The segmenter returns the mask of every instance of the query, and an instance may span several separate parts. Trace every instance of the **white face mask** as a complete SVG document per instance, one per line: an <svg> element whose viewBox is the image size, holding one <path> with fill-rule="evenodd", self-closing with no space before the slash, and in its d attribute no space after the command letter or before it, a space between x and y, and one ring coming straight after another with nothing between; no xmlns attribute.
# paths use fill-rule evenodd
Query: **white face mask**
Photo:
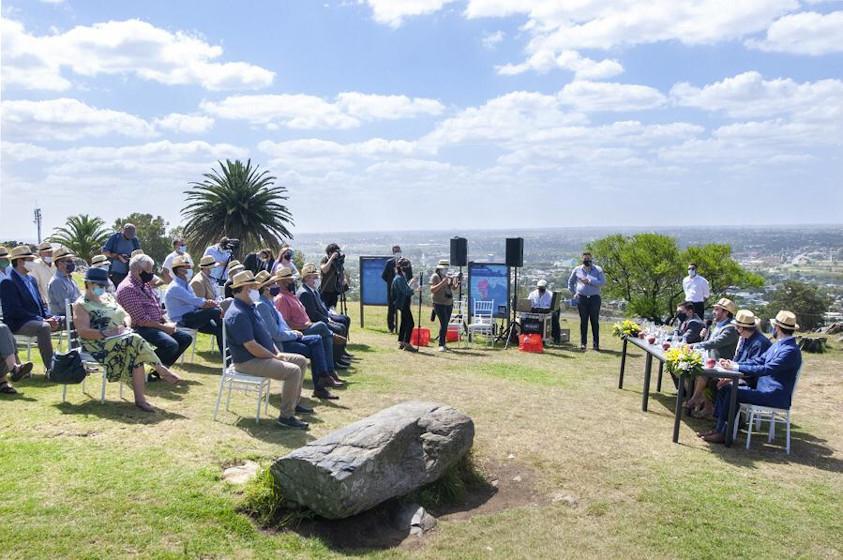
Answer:
<svg viewBox="0 0 843 560"><path fill-rule="evenodd" d="M177 246L176 251L179 254L184 254L186 251L186 246L184 245L179 245L181 246Z"/></svg>
<svg viewBox="0 0 843 560"><path fill-rule="evenodd" d="M193 270L191 269L187 269L185 273L185 280L189 282L192 279L193 275Z"/></svg>
<svg viewBox="0 0 843 560"><path fill-rule="evenodd" d="M32 271L34 267L34 261L25 261L24 266L24 268L28 271Z"/></svg>
<svg viewBox="0 0 843 560"><path fill-rule="evenodd" d="M255 289L251 289L249 292L249 296L252 302L257 304L260 300L260 298L259 291Z"/></svg>
<svg viewBox="0 0 843 560"><path fill-rule="evenodd" d="M43 259L42 260L45 264L50 265L52 262L52 257L50 256L45 256L41 258Z"/></svg>

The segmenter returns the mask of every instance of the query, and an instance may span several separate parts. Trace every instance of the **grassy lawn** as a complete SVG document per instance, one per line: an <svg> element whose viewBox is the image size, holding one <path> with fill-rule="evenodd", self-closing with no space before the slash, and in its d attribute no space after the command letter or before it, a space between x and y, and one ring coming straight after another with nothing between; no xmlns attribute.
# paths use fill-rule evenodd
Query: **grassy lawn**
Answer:
<svg viewBox="0 0 843 560"><path fill-rule="evenodd" d="M693 436L708 423L690 419L682 424L679 446L671 443L673 388L668 378L662 394L652 394L648 414L640 410L643 357L635 351L628 363L624 390L617 390L618 344L604 325L603 353L581 353L568 346L539 355L485 348L482 344L440 355L429 348L416 355L398 351L393 337L385 332L384 310L367 308L367 324L377 328L352 330L352 350L358 358L340 401L318 405L309 433L285 431L269 421L254 423L252 398L233 396L231 412L223 412L218 422L211 421L220 371L206 335L201 337L195 363L176 368L189 382L178 389L159 383L149 386L150 401L162 410L151 416L118 399L117 385L110 384L104 406L70 386L68 404L60 404L60 387L45 384L42 373L17 385L22 395L0 399L0 558L335 558L351 554L376 558L843 558L843 352L838 347L823 355L808 355L795 400L792 455L784 454L783 437L770 445L759 435L745 451L742 436L734 448L710 447ZM500 477L501 493L528 497L478 514L446 516L420 545L364 551L340 550L324 541L292 532L265 532L236 510L241 491L220 480L223 465L250 458L264 464L311 439L405 399L432 399L450 404L469 414L476 424L475 452L490 477ZM277 384L270 412L277 415ZM575 328L573 317L562 327Z"/></svg>

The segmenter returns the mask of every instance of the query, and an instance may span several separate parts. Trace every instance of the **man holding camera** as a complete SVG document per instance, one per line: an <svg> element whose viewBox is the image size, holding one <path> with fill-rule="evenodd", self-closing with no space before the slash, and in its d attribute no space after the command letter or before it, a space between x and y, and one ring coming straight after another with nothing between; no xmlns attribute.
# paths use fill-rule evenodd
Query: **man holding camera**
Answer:
<svg viewBox="0 0 843 560"><path fill-rule="evenodd" d="M458 287L461 280L460 276L453 276L448 273L449 263L447 260L440 260L433 274L430 279L430 287L434 308L434 312L440 323L439 336L439 346L438 351L443 352L447 350L446 343L448 325L453 311L453 289Z"/></svg>
<svg viewBox="0 0 843 560"><path fill-rule="evenodd" d="M345 256L341 251L339 246L335 243L331 243L326 248L326 256L321 259L320 264L321 277L320 288L320 295L322 300L328 308L335 308L339 299L340 294L344 293L348 287L346 282L344 268Z"/></svg>
<svg viewBox="0 0 843 560"><path fill-rule="evenodd" d="M109 271L109 278L116 288L126 278L129 273L129 261L133 252L141 248L140 242L137 238L135 225L128 223L123 226L121 232L114 233L107 241L102 250L103 254L112 260Z"/></svg>
<svg viewBox="0 0 843 560"><path fill-rule="evenodd" d="M212 256L218 265L211 270L211 278L220 286L224 286L228 277L227 268L233 257L233 252L239 245L239 240L233 239L223 236L216 245L209 246L205 251L203 256Z"/></svg>

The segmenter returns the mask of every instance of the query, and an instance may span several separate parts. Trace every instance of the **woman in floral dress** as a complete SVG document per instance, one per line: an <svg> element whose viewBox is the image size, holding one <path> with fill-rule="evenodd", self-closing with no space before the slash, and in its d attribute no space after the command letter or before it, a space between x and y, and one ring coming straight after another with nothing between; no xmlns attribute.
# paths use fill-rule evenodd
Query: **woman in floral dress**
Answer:
<svg viewBox="0 0 843 560"><path fill-rule="evenodd" d="M182 380L162 364L151 346L139 335L132 332L128 327L128 314L110 297L106 296L106 287L108 283L107 271L90 267L85 276L85 292L73 306L73 320L84 350L105 368L107 381L130 381L134 392L135 405L145 411L153 413L154 409L146 399L144 393L145 377L144 364L150 364L165 381L175 384Z"/></svg>

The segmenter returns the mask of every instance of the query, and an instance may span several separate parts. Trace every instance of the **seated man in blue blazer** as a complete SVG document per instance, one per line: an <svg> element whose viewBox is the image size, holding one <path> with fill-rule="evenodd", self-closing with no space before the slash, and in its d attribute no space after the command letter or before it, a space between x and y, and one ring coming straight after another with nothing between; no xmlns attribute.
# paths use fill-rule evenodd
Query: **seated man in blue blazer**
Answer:
<svg viewBox="0 0 843 560"><path fill-rule="evenodd" d="M763 354L768 350L771 345L771 341L757 328L760 321L750 310L739 310L736 315L734 323L740 337L734 360L736 362L743 362L748 361ZM756 388L758 377L750 377L745 380L745 384L753 388Z"/></svg>
<svg viewBox="0 0 843 560"><path fill-rule="evenodd" d="M745 386L738 387L737 402L786 409L790 407L797 374L802 364L801 352L793 335L798 328L795 314L782 309L772 321L776 341L761 355L744 361L720 360L720 367L749 375L757 378L756 388ZM718 383L718 389L715 408L716 425L714 430L699 435L706 441L713 443L724 443L728 411L728 405L731 380L721 379Z"/></svg>
<svg viewBox="0 0 843 560"><path fill-rule="evenodd" d="M334 333L347 338L351 319L347 316L331 312L322 300L318 291L319 271L316 265L308 263L303 266L301 273L303 285L295 294L304 306L308 316L312 322L324 322ZM345 357L350 359L351 355L346 352Z"/></svg>
<svg viewBox="0 0 843 560"><path fill-rule="evenodd" d="M40 353L46 371L50 370L53 352L51 332L58 330L60 326L60 320L49 313L46 305L41 296L35 279L29 275L26 263L34 261L35 257L29 246L21 245L12 249L10 256L12 270L8 277L0 281L0 305L2 305L4 323L9 327L14 334L36 337Z"/></svg>

